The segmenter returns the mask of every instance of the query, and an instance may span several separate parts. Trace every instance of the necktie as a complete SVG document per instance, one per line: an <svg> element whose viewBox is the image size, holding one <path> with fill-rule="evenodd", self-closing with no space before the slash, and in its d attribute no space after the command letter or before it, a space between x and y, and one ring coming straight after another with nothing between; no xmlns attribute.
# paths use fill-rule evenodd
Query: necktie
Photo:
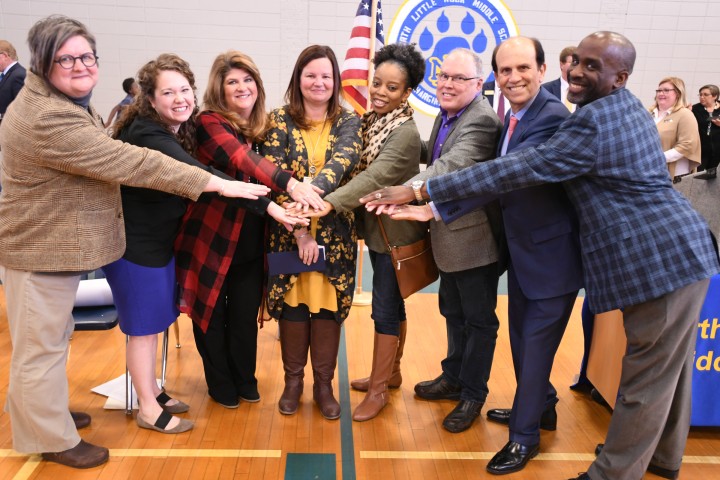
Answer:
<svg viewBox="0 0 720 480"><path fill-rule="evenodd" d="M5 74L3 73L5 72L0 72L0 82L2 82L2 80Z"/></svg>
<svg viewBox="0 0 720 480"><path fill-rule="evenodd" d="M507 138L509 143L515 128L518 122L518 119L513 115L511 115L509 121L509 125L507 133Z"/></svg>
<svg viewBox="0 0 720 480"><path fill-rule="evenodd" d="M498 102L497 109L497 113L502 123L503 121L504 123L505 112L504 99L503 94L498 91L496 98Z"/></svg>

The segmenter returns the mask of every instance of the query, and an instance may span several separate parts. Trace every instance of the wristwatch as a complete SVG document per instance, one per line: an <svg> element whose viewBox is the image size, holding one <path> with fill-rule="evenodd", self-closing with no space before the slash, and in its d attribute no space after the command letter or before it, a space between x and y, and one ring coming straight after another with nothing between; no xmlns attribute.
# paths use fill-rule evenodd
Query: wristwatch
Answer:
<svg viewBox="0 0 720 480"><path fill-rule="evenodd" d="M413 190L415 197L418 202L422 202L423 198L421 194L421 189L424 183L424 181L420 180L416 180L411 183L411 186Z"/></svg>

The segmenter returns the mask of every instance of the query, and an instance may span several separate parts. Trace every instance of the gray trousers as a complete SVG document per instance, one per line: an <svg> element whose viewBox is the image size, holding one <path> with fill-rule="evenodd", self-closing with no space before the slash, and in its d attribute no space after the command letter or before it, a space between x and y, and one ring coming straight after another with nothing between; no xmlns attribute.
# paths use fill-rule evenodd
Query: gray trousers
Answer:
<svg viewBox="0 0 720 480"><path fill-rule="evenodd" d="M668 469L676 470L680 468L689 429L691 410L691 381L698 320L710 279L705 279L678 289L661 297L624 309L624 327L627 338L627 350L622 362L622 371L617 401L612 416L604 448L587 472L593 480L638 480L643 478L649 463Z"/></svg>
<svg viewBox="0 0 720 480"><path fill-rule="evenodd" d="M69 340L74 328L72 311L80 275L60 275L21 271L0 267L0 271L6 296L8 322L13 348L11 361L8 392L5 409L10 415L14 450L23 453L59 452L75 447L81 440L69 411L68 386L66 367Z"/></svg>

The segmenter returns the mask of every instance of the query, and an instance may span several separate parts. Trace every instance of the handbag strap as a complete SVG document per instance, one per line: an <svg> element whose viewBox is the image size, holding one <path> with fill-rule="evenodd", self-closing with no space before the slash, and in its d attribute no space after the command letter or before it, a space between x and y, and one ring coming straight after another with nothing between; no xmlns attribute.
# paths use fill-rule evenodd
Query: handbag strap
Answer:
<svg viewBox="0 0 720 480"><path fill-rule="evenodd" d="M377 218L380 228L381 233L387 247L389 253L392 251L392 247L391 247L382 222L380 216L377 217Z"/></svg>

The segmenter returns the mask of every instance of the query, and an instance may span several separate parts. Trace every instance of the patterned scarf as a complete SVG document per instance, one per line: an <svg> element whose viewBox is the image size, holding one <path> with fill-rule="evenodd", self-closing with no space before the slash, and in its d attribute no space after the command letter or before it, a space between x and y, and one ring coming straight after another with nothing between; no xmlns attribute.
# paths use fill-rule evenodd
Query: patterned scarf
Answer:
<svg viewBox="0 0 720 480"><path fill-rule="evenodd" d="M377 156L387 138L393 130L412 118L414 112L407 102L403 102L400 106L383 116L378 116L374 111L370 111L364 114L362 118L362 132L363 148L358 166L358 171L363 171Z"/></svg>

